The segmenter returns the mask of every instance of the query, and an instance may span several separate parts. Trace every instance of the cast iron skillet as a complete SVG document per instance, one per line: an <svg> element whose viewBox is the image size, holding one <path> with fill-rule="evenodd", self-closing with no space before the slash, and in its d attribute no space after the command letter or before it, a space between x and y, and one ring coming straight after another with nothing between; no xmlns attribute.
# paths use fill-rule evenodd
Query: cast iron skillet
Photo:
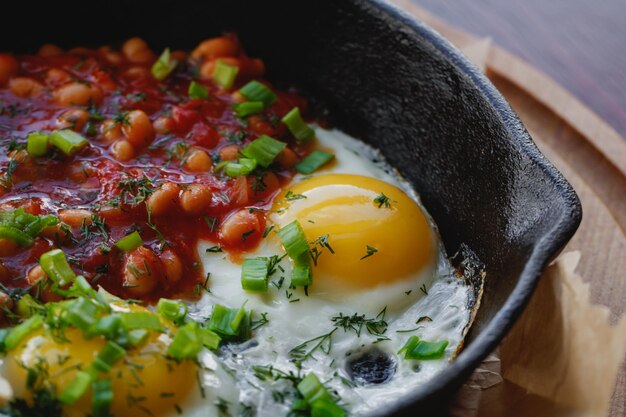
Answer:
<svg viewBox="0 0 626 417"><path fill-rule="evenodd" d="M287 85L297 85L325 106L334 124L382 150L386 157L414 186L439 227L447 251L451 256L465 243L485 265L487 274L483 302L464 351L447 369L431 381L375 415L398 416L438 414L457 387L504 336L527 303L542 270L573 235L581 219L581 207L574 190L538 150L514 113L490 82L437 33L382 1L347 0L283 1L206 1L180 0L88 3L72 1L42 3L13 2L15 20L23 23L21 29L5 23L0 29L0 50L31 51L46 41L64 46L115 44L131 36L143 36L157 52L164 47L191 49L198 41L230 29L237 31L250 54L265 59L270 80Z"/></svg>

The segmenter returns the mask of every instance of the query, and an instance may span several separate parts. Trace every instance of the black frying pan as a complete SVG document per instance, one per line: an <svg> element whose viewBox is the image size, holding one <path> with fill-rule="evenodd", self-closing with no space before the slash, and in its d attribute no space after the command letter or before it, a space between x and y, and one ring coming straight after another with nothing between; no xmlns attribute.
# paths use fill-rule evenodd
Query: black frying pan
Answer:
<svg viewBox="0 0 626 417"><path fill-rule="evenodd" d="M0 49L18 52L34 50L43 43L56 43L66 47L116 44L131 36L143 36L157 52L166 47L190 49L201 40L230 29L237 32L250 55L262 57L268 66L268 77L275 83L300 87L327 109L334 125L379 148L421 195L424 204L438 225L448 253L453 256L465 243L485 265L487 274L483 301L464 351L443 373L375 415L398 416L441 414L447 400L469 374L503 338L528 301L543 268L553 259L574 233L581 220L580 202L569 184L538 150L523 126L493 85L437 33L382 1L347 0L285 1L114 1L94 3L71 1L57 2L14 2L0 29Z"/></svg>

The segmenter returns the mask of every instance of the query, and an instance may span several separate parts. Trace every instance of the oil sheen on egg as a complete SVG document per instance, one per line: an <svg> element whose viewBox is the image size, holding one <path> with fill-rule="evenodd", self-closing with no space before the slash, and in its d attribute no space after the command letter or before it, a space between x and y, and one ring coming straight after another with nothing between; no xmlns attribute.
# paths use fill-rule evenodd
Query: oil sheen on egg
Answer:
<svg viewBox="0 0 626 417"><path fill-rule="evenodd" d="M211 306L216 303L232 307L247 306L257 319L263 314L269 322L257 329L253 339L241 345L224 347L219 355L224 367L236 375L239 402L256 408L258 417L287 415L290 405L288 401L282 402L272 394L290 386L285 380L261 381L255 376L254 367L270 365L284 371L296 371L293 358L302 359L302 372L313 372L331 388L337 391L352 415L361 415L391 402L403 393L425 383L445 367L462 341L471 314L467 307L469 288L455 274L444 253L436 228L421 206L415 192L384 160L376 150L338 131L317 128L316 133L320 146L336 153L335 162L309 176L297 175L276 199L269 221L277 229L295 219L302 225L308 240L313 241L324 235L333 252L323 245L315 245L321 252L313 269L313 284L306 293L300 288L290 288L288 281L293 263L285 256L276 264L266 293L245 292L241 287L241 265L224 253L206 252L214 243L202 242L198 249L206 273L210 273L210 291L190 308L190 315L198 320L210 316ZM442 359L425 361L404 360L397 353L413 334L429 341L447 340L448 344ZM389 377L378 383L364 383L355 377L355 367L370 357L384 357ZM283 257L284 251L275 233L270 232L258 247L244 257ZM384 332L375 327L343 328L341 319L355 314L363 317L369 323L388 324ZM382 193L388 198L389 206L381 199L376 200Z"/></svg>

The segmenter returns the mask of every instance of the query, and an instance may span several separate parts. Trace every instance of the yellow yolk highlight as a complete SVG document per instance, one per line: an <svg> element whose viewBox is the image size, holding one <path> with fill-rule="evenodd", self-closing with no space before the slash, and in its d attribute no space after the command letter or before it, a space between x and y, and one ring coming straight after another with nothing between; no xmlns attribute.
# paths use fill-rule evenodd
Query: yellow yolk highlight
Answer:
<svg viewBox="0 0 626 417"><path fill-rule="evenodd" d="M138 348L129 349L125 357L118 361L107 375L101 376L111 378L114 396L111 412L115 416L132 415L148 415L145 410L149 410L150 415L176 414L176 405L181 405L192 390L197 388L195 363L188 361L177 362L163 357L169 343L164 336L152 332L147 341ZM32 401L31 394L26 387L27 369L45 369L42 380L55 385L57 395L71 383L79 367L84 369L92 363L107 341L101 336L86 341L79 329L69 328L65 330L66 343L57 342L46 330L40 330L32 334L15 349L6 355L2 373L12 386L16 397ZM63 408L68 416L84 416L91 413L91 388L74 405ZM135 311L141 308L133 307Z"/></svg>
<svg viewBox="0 0 626 417"><path fill-rule="evenodd" d="M328 241L335 254L324 248L313 269L313 288L322 290L351 289L365 289L409 279L434 262L434 238L431 228L420 207L401 190L391 184L372 178L355 175L331 174L312 177L291 185L276 199L273 209L276 213L271 218L280 228L297 219L302 226L309 243L324 235L328 235ZM382 194L389 198L388 205L374 201ZM368 246L377 250L368 257Z"/></svg>

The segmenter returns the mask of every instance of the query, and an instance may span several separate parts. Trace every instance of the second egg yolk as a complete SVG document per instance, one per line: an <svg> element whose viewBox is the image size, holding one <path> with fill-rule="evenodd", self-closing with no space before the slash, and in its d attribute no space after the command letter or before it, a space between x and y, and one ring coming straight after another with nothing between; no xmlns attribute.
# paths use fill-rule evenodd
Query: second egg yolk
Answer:
<svg viewBox="0 0 626 417"><path fill-rule="evenodd" d="M142 346L128 351L126 356L115 364L107 376L112 380L113 396L111 414L116 416L147 415L154 416L176 414L177 407L183 403L197 387L196 379L197 365L191 361L178 362L164 357L168 344L158 333L152 333ZM64 340L55 339L48 331L39 330L28 337L24 342L5 357L1 375L7 379L13 388L16 397L30 401L31 391L26 387L29 374L37 375L39 381L55 387L58 394L70 384L79 369L83 369L93 362L95 358L105 345L106 341L101 336L86 340L79 329L69 328L64 331ZM72 405L64 407L65 416L85 416L91 413L91 392L89 392ZM133 306L134 311L142 308Z"/></svg>

